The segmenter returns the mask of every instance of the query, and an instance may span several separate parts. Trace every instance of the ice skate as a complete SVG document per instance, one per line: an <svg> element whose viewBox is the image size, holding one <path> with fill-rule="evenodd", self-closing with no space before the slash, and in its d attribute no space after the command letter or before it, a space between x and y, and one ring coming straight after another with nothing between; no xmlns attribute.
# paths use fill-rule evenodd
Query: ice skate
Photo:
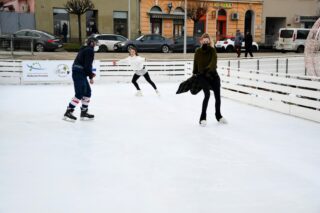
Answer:
<svg viewBox="0 0 320 213"><path fill-rule="evenodd" d="M64 115L63 120L67 121L74 122L78 119L73 115L74 109L67 109Z"/></svg>
<svg viewBox="0 0 320 213"><path fill-rule="evenodd" d="M201 114L199 122L200 126L205 127L207 124L206 118L206 114Z"/></svg>
<svg viewBox="0 0 320 213"><path fill-rule="evenodd" d="M160 92L156 89L155 91L158 96L160 96Z"/></svg>
<svg viewBox="0 0 320 213"><path fill-rule="evenodd" d="M227 124L228 123L226 119L223 117L222 117L217 121L222 124Z"/></svg>
<svg viewBox="0 0 320 213"><path fill-rule="evenodd" d="M140 91L142 90L137 90L136 94L134 94L138 97L139 97L143 96L142 92Z"/></svg>
<svg viewBox="0 0 320 213"><path fill-rule="evenodd" d="M207 125L207 121L205 120L201 120L199 123L201 127L205 127Z"/></svg>
<svg viewBox="0 0 320 213"><path fill-rule="evenodd" d="M80 119L81 120L83 121L88 120L93 120L94 119L94 115L88 113L88 109L84 109L86 110L81 110Z"/></svg>

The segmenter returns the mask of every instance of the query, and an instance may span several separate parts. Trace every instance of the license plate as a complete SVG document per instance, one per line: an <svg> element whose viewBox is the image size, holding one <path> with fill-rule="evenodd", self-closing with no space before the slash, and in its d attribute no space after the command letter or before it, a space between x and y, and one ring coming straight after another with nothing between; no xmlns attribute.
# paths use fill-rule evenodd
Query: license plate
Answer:
<svg viewBox="0 0 320 213"><path fill-rule="evenodd" d="M63 46L61 44L57 46L59 47L59 48Z"/></svg>

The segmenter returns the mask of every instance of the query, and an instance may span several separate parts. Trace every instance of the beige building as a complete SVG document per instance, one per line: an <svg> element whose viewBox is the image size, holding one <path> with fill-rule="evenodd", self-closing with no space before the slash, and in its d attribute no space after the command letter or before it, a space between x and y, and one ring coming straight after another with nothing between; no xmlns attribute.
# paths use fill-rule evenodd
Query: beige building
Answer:
<svg viewBox="0 0 320 213"><path fill-rule="evenodd" d="M89 35L96 32L103 33L111 33L124 35L126 37L136 37L139 32L139 0L130 0L130 11L128 5L128 0L92 0L95 6L93 10L86 13L81 16L82 38L86 38ZM77 16L66 12L64 5L67 0L36 0L35 9L36 29L49 32L62 37L64 32L63 26L67 27L68 40L78 40L78 23Z"/></svg>
<svg viewBox="0 0 320 213"><path fill-rule="evenodd" d="M277 40L279 28L288 27L294 27L311 28L320 15L319 8L320 10L320 0L264 0L263 17L263 37L262 39L266 45L272 45L275 40Z"/></svg>
<svg viewBox="0 0 320 213"><path fill-rule="evenodd" d="M200 0L206 3L208 8L206 15L203 16L198 23L194 24L195 23L188 18L187 27L187 34L190 36L194 35L199 36L205 32L209 33L212 37L214 41L227 36L234 36L238 28L243 33L246 31L251 31L255 41L260 42L262 37L262 22L263 0ZM140 0L140 20L141 32L144 34L153 33L157 33L167 37L174 37L183 35L184 29L184 1L178 0Z"/></svg>

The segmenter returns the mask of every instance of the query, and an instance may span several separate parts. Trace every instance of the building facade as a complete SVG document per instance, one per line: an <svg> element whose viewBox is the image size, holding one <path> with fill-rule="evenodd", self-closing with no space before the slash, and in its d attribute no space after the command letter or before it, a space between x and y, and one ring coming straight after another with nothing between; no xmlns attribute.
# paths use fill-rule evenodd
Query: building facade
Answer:
<svg viewBox="0 0 320 213"><path fill-rule="evenodd" d="M311 28L315 22L319 18L320 12L320 0L264 0L263 21L263 36L262 41L267 45L272 45L278 38L278 33L280 28L288 27L303 28Z"/></svg>
<svg viewBox="0 0 320 213"><path fill-rule="evenodd" d="M255 41L261 42L262 38L262 22L263 0L229 0L224 1L216 0L205 0L207 7L207 14L201 17L199 22L195 23L190 19L187 20L187 36L198 36L205 32L209 33L212 37L214 41L227 36L234 36L238 28L243 33L249 31L252 33ZM180 0L140 0L140 25L142 34L157 33L167 37L174 37L184 35L184 1ZM190 3L193 0L189 0Z"/></svg>
<svg viewBox="0 0 320 213"><path fill-rule="evenodd" d="M130 9L128 6L128 0L92 0L95 6L93 10L87 12L81 16L82 39L93 33L109 33L120 34L126 37L136 37L139 33L139 0L130 0ZM72 14L68 14L64 7L66 0L56 0L52 1L44 0L36 0L35 9L36 29L49 32L58 36L62 36L63 30L63 26L67 24L68 33L67 37L71 40L77 41L78 37L78 23L77 16Z"/></svg>

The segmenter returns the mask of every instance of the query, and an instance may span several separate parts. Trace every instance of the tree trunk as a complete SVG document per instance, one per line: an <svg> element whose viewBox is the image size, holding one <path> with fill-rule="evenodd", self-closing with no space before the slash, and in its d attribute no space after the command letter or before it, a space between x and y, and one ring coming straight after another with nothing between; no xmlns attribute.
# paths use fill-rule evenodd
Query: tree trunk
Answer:
<svg viewBox="0 0 320 213"><path fill-rule="evenodd" d="M78 30L79 40L79 44L83 43L82 42L81 27L81 15L79 14L77 14L78 20Z"/></svg>

